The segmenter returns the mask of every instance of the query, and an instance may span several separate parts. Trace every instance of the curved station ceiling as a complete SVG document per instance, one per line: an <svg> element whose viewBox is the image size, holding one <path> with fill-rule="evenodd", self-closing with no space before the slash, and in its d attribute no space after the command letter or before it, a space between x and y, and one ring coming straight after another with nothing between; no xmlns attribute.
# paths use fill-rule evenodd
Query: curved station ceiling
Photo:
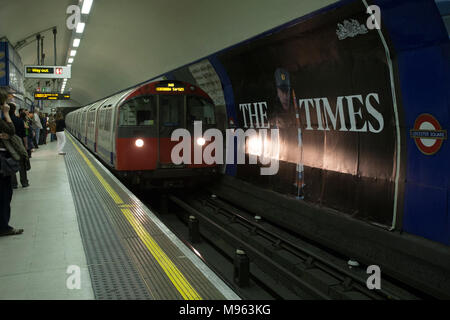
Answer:
<svg viewBox="0 0 450 320"><path fill-rule="evenodd" d="M135 0L131 1L111 0L94 0L89 14L81 16L81 21L86 23L83 33L79 34L81 41L72 65L72 78L67 82L66 91L70 91L73 100L78 104L83 105L203 57L335 2L331 0L310 0L306 1L290 0L231 0L227 1L205 0L167 2L152 0ZM37 45L33 34L46 30L40 34L44 37L45 65L54 65L54 45L52 27L57 26L57 65L66 65L72 48L74 31L68 29L65 22L72 15L65 12L70 5L78 5L82 9L83 1L47 0L36 1L22 0L0 0L0 38L6 37L14 47L29 36L28 41L23 43L18 51L24 65L35 65L37 61ZM36 80L26 80L25 87L27 91L33 92L36 86Z"/></svg>

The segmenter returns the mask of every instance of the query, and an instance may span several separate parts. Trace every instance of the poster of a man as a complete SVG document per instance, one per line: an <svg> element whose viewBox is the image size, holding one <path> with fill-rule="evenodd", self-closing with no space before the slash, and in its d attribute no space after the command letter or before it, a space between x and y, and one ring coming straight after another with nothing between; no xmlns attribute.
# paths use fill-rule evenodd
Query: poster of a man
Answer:
<svg viewBox="0 0 450 320"><path fill-rule="evenodd" d="M291 194L295 194L298 199L304 199L303 191L304 183L302 159L301 128L299 113L294 89L291 86L290 79L290 75L288 71L282 68L277 68L274 74L278 99L271 118L272 127L279 129L280 141L280 168L276 178L284 182L280 185L285 185L289 186L287 191Z"/></svg>
<svg viewBox="0 0 450 320"><path fill-rule="evenodd" d="M232 91L231 100L235 102L230 109L240 111L239 105L267 101L267 108L261 111L253 110L252 115L255 119L257 111L264 116L271 129L279 129L279 171L275 176L259 177L258 166L237 166L236 177L263 188L285 195L304 197L303 201L331 208L356 217L391 226L397 207L400 191L396 182L401 180L400 168L404 168L398 155L406 154L404 141L398 141L401 124L402 103L396 100L392 88L395 79L386 50L386 45L378 32L373 31L340 40L336 31L337 25L347 19L355 19L362 24L367 18L366 6L361 2L351 2L340 9L321 14L304 22L298 22L216 55L229 80L226 88ZM245 119L237 117L237 127L247 129ZM374 109L377 117L372 115Z"/></svg>

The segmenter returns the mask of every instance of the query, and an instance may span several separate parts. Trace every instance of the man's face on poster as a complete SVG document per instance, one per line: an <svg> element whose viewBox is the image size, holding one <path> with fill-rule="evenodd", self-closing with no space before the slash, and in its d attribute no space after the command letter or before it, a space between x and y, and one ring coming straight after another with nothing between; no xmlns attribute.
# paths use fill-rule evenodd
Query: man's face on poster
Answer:
<svg viewBox="0 0 450 320"><path fill-rule="evenodd" d="M278 87L277 90L278 96L281 103L285 111L288 111L290 107L290 88L286 87Z"/></svg>

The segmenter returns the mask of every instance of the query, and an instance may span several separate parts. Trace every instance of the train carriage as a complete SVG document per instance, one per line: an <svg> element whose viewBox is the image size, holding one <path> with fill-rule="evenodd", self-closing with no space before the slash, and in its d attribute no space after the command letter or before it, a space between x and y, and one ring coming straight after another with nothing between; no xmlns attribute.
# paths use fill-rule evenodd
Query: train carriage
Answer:
<svg viewBox="0 0 450 320"><path fill-rule="evenodd" d="M185 164L177 165L172 162L171 156L172 148L179 142L171 141L172 132L180 127L186 129L194 137L193 126L194 121L202 121L202 125L205 130L216 126L215 108L211 99L203 90L186 82L174 81L155 81L124 91L107 98L86 106L68 114L67 119L68 130L90 150L121 177L135 184L143 184L154 187L183 186L192 178L208 177L217 171L216 165L198 164ZM191 146L198 142L191 140Z"/></svg>

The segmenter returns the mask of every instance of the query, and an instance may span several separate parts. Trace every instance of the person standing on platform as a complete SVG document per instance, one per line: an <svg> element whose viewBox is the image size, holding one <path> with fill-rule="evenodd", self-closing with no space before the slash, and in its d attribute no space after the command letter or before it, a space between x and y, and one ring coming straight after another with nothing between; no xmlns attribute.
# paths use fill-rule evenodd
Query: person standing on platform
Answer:
<svg viewBox="0 0 450 320"><path fill-rule="evenodd" d="M36 127L34 119L34 113L32 112L26 111L27 116L27 120L29 127L29 137L31 140L31 144L30 142L31 147L31 151L34 152L38 147L36 140L36 136L35 127Z"/></svg>
<svg viewBox="0 0 450 320"><path fill-rule="evenodd" d="M33 157L31 156L33 145L32 138L32 130L30 124L30 120L27 114L28 111L22 109L22 111L19 115L19 118L23 120L25 129L25 134L24 143L28 153L29 158Z"/></svg>
<svg viewBox="0 0 450 320"><path fill-rule="evenodd" d="M39 145L41 145L46 144L47 130L47 120L46 115L40 112L39 115L40 121L42 128L40 131L40 140L38 141Z"/></svg>
<svg viewBox="0 0 450 320"><path fill-rule="evenodd" d="M66 126L64 118L62 114L61 113L57 113L56 120L56 128L57 144L58 154L60 155L64 155L66 154L63 150L66 141L65 139L65 135L64 130Z"/></svg>
<svg viewBox="0 0 450 320"><path fill-rule="evenodd" d="M10 109L9 114L15 128L15 134L20 137L24 145L25 149L27 149L26 142L25 144L26 138L25 125L23 120L19 118L15 115L16 106L12 103L9 103ZM21 184L23 188L29 187L27 176L27 172L26 168L28 159L21 159L19 163L20 169L19 168L20 180ZM12 185L14 189L18 187L18 183L17 178L15 173L12 177Z"/></svg>
<svg viewBox="0 0 450 320"><path fill-rule="evenodd" d="M40 135L40 131L42 130L42 126L41 121L39 115L39 110L40 109L36 108L33 115L33 130L35 133L34 138L35 136L35 145L36 149L40 148L38 147Z"/></svg>
<svg viewBox="0 0 450 320"><path fill-rule="evenodd" d="M50 142L52 142L56 140L56 124L55 115L51 114L53 115L50 115L49 122L50 134L51 132Z"/></svg>
<svg viewBox="0 0 450 320"><path fill-rule="evenodd" d="M13 191L11 181L11 177L8 175L5 176L0 172L0 236L17 235L23 233L24 229L16 229L10 226L9 224L11 212L11 203ZM8 92L0 87L0 156L7 158L11 156L7 150L2 140L5 139L9 139L10 136L15 134L15 129L9 114L10 107L5 103L8 99Z"/></svg>

